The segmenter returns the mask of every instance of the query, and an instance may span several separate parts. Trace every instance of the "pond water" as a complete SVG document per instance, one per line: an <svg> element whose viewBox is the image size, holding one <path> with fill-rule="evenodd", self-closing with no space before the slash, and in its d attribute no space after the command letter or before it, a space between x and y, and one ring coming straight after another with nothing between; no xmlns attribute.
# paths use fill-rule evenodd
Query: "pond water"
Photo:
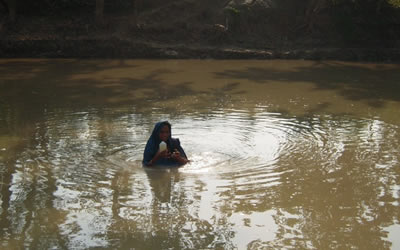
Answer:
<svg viewBox="0 0 400 250"><path fill-rule="evenodd" d="M400 221L400 65L322 61L290 61L150 60L0 59L0 249L55 249L62 248L85 249L285 249L399 249ZM144 169L141 164L145 144L156 122L167 119L172 125L172 137L178 137L192 163L180 168Z"/></svg>

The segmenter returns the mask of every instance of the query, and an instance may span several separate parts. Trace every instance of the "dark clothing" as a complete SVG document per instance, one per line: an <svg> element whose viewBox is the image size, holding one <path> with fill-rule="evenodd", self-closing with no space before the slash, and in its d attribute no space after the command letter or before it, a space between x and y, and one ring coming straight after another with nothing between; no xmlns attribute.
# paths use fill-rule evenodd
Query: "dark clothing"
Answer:
<svg viewBox="0 0 400 250"><path fill-rule="evenodd" d="M158 122L155 126L151 135L147 142L144 152L143 160L142 162L144 166L149 166L149 163L154 157L159 150L159 145L161 141L159 137L160 131L163 126L166 125L169 127L170 135L166 142L167 146L169 152L174 152L176 148L182 157L187 158L187 157L183 149L180 145L179 139L175 139L171 137L172 133L171 130L171 126L169 122L166 121L162 122ZM161 158L155 162L154 165L175 166L179 166L180 164L171 158Z"/></svg>

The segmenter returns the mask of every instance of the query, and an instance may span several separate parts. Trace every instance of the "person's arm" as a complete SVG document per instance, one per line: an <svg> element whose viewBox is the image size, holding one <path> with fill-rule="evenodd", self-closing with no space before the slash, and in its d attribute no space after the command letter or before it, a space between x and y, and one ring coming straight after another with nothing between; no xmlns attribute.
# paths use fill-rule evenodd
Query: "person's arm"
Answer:
<svg viewBox="0 0 400 250"><path fill-rule="evenodd" d="M153 166L159 159L164 158L168 158L170 154L169 154L168 150L165 150L161 152L157 152L153 158L145 165L149 166Z"/></svg>
<svg viewBox="0 0 400 250"><path fill-rule="evenodd" d="M175 148L175 152L171 155L172 160L173 159L182 165L183 165L189 162L189 161L186 157L182 156L180 152L176 149Z"/></svg>

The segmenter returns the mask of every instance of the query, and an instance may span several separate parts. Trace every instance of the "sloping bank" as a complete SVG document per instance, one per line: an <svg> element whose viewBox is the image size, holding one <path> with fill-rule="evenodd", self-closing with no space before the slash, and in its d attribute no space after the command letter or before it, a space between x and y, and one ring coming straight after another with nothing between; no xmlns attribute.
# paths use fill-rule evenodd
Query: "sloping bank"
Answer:
<svg viewBox="0 0 400 250"><path fill-rule="evenodd" d="M388 62L400 62L400 49L396 48L329 48L295 49L290 50L272 49L265 50L253 49L249 49L226 46L174 45L157 44L150 42L143 42L124 40L111 39L107 40L93 40L89 39L83 40L6 40L4 39L0 41L0 57L5 58L115 58L138 58L159 59L163 58L168 59L274 59L291 59L324 60L363 61Z"/></svg>

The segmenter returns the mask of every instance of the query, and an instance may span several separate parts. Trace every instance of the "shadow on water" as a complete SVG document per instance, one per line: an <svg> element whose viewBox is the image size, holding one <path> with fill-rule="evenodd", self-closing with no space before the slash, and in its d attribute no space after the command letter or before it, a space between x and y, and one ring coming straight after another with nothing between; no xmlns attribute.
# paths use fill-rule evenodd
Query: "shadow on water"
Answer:
<svg viewBox="0 0 400 250"><path fill-rule="evenodd" d="M387 101L393 101L400 102L400 69L393 65L386 65L352 64L329 62L319 62L303 65L296 64L289 68L285 67L278 67L252 66L245 69L222 69L213 74L214 79L226 82L199 89L196 87L195 78L185 78L179 77L172 81L166 80L165 75L172 75L182 73L176 68L166 67L161 64L156 68L149 69L144 67L140 61L118 60L105 60L100 62L95 60L74 60L39 60L31 61L17 60L0 63L0 106L5 106L11 104L19 106L21 111L35 107L40 110L51 107L78 107L83 106L109 107L125 105L135 107L136 111L148 110L150 106L156 102L178 102L186 97L191 100L183 105L165 111L171 112L187 108L195 111L200 108L204 108L204 104L221 107L231 104L234 97L246 97L247 92L246 87L241 80L248 80L252 82L265 85L279 83L285 84L308 83L314 84L314 91L328 90L338 94L348 100L361 102L375 108L383 107ZM333 103L327 102L310 107L309 111L325 109ZM192 102L195 98L199 102ZM282 86L282 92L286 88Z"/></svg>
<svg viewBox="0 0 400 250"><path fill-rule="evenodd" d="M58 61L36 60L33 68L30 60L0 63L0 88L2 92L3 99L7 97L17 97L16 101L22 100L26 103L49 105L54 104L75 106L79 104L96 105L110 105L133 104L137 107L146 107L153 101L164 101L173 100L187 96L211 95L221 98L225 95L241 95L247 92L239 88L241 78L260 84L309 82L315 84L315 90L332 90L349 100L356 101L362 101L373 107L381 107L387 101L400 101L400 69L394 66L378 65L349 64L328 62L317 62L311 65L302 66L297 65L285 70L269 67L249 67L244 70L229 69L215 73L216 77L222 79L232 79L232 82L228 83L221 87L214 87L207 90L194 90L192 81L186 81L171 83L163 80L163 75L176 73L169 69L156 69L141 75L135 72L140 72L142 65L138 62L128 62L124 60L114 60L101 63L97 61L83 60L62 60ZM116 76L112 76L115 70ZM3 104L6 100L0 100Z"/></svg>
<svg viewBox="0 0 400 250"><path fill-rule="evenodd" d="M32 124L36 117L40 117L45 110L49 111L54 110L61 112L65 109L80 110L84 108L100 108L127 107L134 108L136 113L150 113L156 105L172 116L178 115L184 111L195 112L206 107L209 109L225 107L233 102L231 96L245 94L244 90L237 90L241 83L235 82L196 90L193 86L192 78L167 81L165 75L173 75L180 71L176 69L171 70L161 64L157 68L152 67L148 68L149 62L144 62L145 66L136 61L118 60L80 60L76 59L64 60L20 60L0 62L0 116L5 117L15 117L17 121L32 118ZM162 104L166 102L170 102L170 106ZM11 118L6 124L12 124Z"/></svg>
<svg viewBox="0 0 400 250"><path fill-rule="evenodd" d="M363 101L374 107L382 107L385 101L400 101L400 67L380 65L376 66L359 64L357 65L350 65L342 63L331 63L317 62L313 65L309 66L295 66L289 71L270 68L256 67L249 67L245 70L226 70L223 72L216 72L217 78L240 79L246 79L261 84L270 84L278 82L292 84L300 82L312 82L315 86L315 90L333 90L340 95L350 100L357 101Z"/></svg>
<svg viewBox="0 0 400 250"><path fill-rule="evenodd" d="M194 94L190 87L191 82L183 82L172 85L167 83L161 79L161 75L167 73L171 73L171 71L161 70L155 70L146 74L141 78L125 74L113 78L108 75L102 75L101 71L134 71L140 67L140 65L127 65L122 61L102 64L94 61L66 60L53 63L44 60L33 62L34 67L32 67L32 62L21 62L19 61L0 64L0 88L3 98L15 98L9 101L48 105L66 105L75 106L80 104L95 105L108 105L135 104L135 106L145 106L153 100L168 100Z"/></svg>

